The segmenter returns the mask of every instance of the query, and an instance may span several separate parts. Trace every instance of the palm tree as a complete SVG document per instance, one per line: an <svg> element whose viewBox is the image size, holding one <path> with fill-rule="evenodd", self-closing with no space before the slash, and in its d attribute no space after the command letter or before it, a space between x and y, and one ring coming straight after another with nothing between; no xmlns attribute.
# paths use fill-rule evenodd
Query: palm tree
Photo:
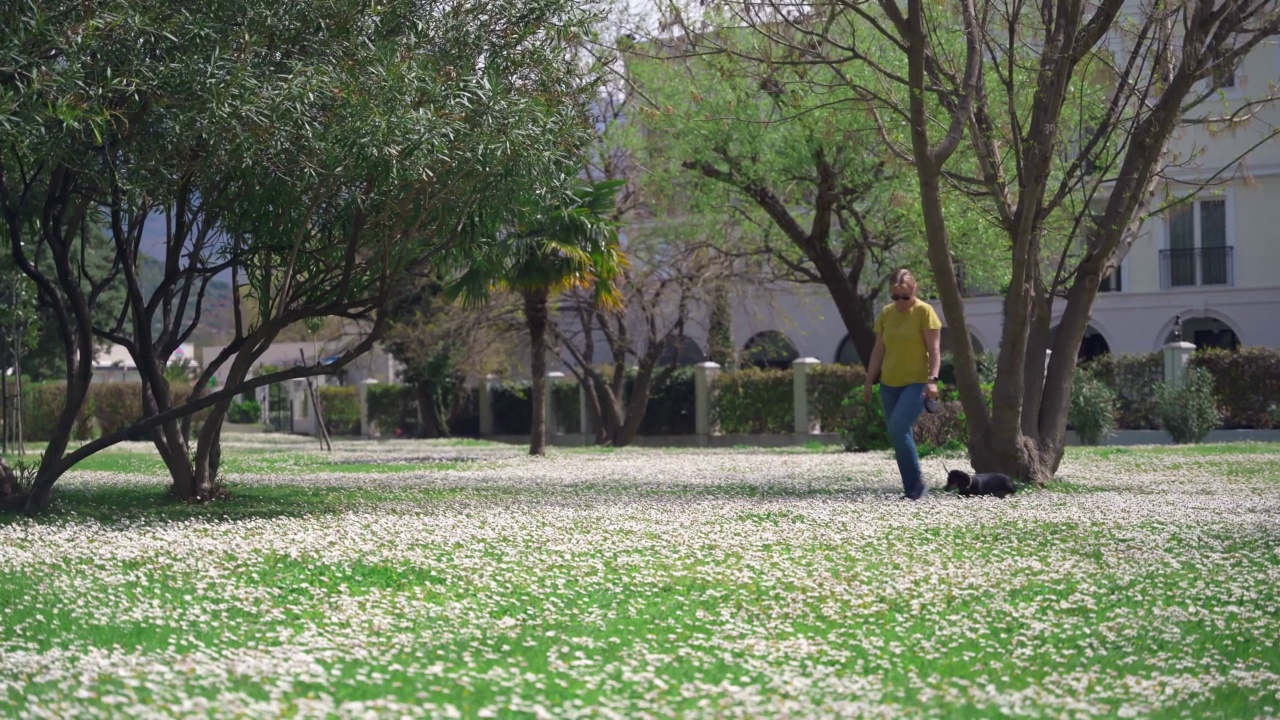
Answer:
<svg viewBox="0 0 1280 720"><path fill-rule="evenodd" d="M616 223L613 219L615 196L623 181L606 181L576 188L559 202L540 204L519 212L519 218L500 242L472 262L466 272L451 286L451 293L470 305L484 302L493 287L517 292L523 299L523 310L531 342L531 392L532 412L530 455L545 455L546 443L546 336L550 320L549 299L573 288L592 288L596 304L617 308L621 303L617 282L627 263L619 245Z"/></svg>

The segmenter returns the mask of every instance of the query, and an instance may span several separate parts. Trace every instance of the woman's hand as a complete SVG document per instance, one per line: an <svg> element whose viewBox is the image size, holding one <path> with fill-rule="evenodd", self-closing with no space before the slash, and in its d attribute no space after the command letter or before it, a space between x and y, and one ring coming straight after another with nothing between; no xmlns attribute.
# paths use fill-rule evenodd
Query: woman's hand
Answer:
<svg viewBox="0 0 1280 720"><path fill-rule="evenodd" d="M863 399L865 403L870 404L872 400L872 385L869 383L865 383L863 391Z"/></svg>
<svg viewBox="0 0 1280 720"><path fill-rule="evenodd" d="M939 393L937 383L931 382L926 384L925 396L930 399L938 399Z"/></svg>

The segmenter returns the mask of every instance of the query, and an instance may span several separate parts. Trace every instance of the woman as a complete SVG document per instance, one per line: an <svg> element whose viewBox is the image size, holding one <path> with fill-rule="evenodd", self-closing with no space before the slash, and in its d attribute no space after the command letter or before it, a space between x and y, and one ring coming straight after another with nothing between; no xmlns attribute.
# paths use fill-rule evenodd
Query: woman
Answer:
<svg viewBox="0 0 1280 720"><path fill-rule="evenodd" d="M879 315L875 325L876 339L864 386L864 400L870 403L873 383L878 377L881 387L880 393L889 436L894 448L906 498L916 500L924 495L926 489L921 477L919 458L913 437L913 427L927 400L936 401L938 394L937 382L940 363L940 342L941 320L930 305L916 298L917 282L906 268L894 272L890 279L891 305L886 306Z"/></svg>

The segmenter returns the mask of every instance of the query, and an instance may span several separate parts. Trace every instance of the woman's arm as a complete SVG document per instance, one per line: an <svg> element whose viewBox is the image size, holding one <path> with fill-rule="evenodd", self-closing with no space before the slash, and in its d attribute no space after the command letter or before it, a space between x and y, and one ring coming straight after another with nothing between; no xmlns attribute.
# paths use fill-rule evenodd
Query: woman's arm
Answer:
<svg viewBox="0 0 1280 720"><path fill-rule="evenodd" d="M875 343L870 361L867 367L865 385L869 387L875 383L878 379L881 369L885 352L885 347L882 336L877 334Z"/></svg>
<svg viewBox="0 0 1280 720"><path fill-rule="evenodd" d="M871 402L873 384L878 378L881 368L885 351L885 347L881 335L877 334L874 348L869 362L867 365L867 370L864 382L863 398L865 402Z"/></svg>
<svg viewBox="0 0 1280 720"><path fill-rule="evenodd" d="M931 379L926 388L926 393L929 397L936 398L938 393L936 383L931 380L937 377L940 371L941 356L940 349L940 330L923 329L924 339L929 359L929 378Z"/></svg>

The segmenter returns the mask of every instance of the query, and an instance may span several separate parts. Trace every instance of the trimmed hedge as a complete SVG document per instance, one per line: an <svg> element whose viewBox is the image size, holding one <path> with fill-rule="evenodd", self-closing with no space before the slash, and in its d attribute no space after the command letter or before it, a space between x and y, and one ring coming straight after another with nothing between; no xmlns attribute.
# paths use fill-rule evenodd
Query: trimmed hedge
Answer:
<svg viewBox="0 0 1280 720"><path fill-rule="evenodd" d="M100 434L108 434L124 428L135 421L143 415L142 400L142 386L140 382L96 383L90 386L90 396L93 400L94 416Z"/></svg>
<svg viewBox="0 0 1280 720"><path fill-rule="evenodd" d="M361 432L359 400L356 386L319 386L317 390L325 425L331 435L357 435Z"/></svg>
<svg viewBox="0 0 1280 720"><path fill-rule="evenodd" d="M563 379L547 383L547 390L551 396L552 409L555 416L548 418L548 432L581 433L581 427L579 392L579 382L575 379Z"/></svg>
<svg viewBox="0 0 1280 720"><path fill-rule="evenodd" d="M843 416L840 423L832 428L838 433L846 451L888 450L892 448L888 435L879 388L877 384L870 404L863 402L861 385L851 389L843 402ZM941 401L937 413L921 413L913 429L913 437L922 458L937 449L959 449L965 447L967 440L966 416L959 401Z"/></svg>
<svg viewBox="0 0 1280 720"><path fill-rule="evenodd" d="M853 419L854 411L844 400L856 391L860 395L865 379L865 369L860 365L851 366L838 364L817 365L809 371L807 392L812 416L816 418L822 431L835 432Z"/></svg>
<svg viewBox="0 0 1280 720"><path fill-rule="evenodd" d="M1223 415L1220 426L1226 428L1247 428L1268 429L1280 426L1280 352L1267 348L1254 347L1231 351L1216 349L1200 351L1192 355L1188 363L1188 369L1200 368L1208 371L1213 376L1213 396Z"/></svg>
<svg viewBox="0 0 1280 720"><path fill-rule="evenodd" d="M1161 429L1156 398L1156 388L1163 380L1163 356L1160 351L1146 354L1128 355L1102 355L1085 362L1080 368L1087 374L1100 380L1117 392L1117 404L1115 418L1117 427L1121 429Z"/></svg>
<svg viewBox="0 0 1280 720"><path fill-rule="evenodd" d="M25 385L23 391L23 434L25 441L46 442L51 439L58 416L65 406L66 389L65 382L54 382ZM91 390L73 428L73 438L77 440L86 440L92 437L94 397Z"/></svg>
<svg viewBox="0 0 1280 720"><path fill-rule="evenodd" d="M712 404L712 411L723 434L759 433L792 433L794 428L793 372L789 370L749 368L721 374L715 380L715 399Z"/></svg>
<svg viewBox="0 0 1280 720"><path fill-rule="evenodd" d="M399 436L414 436L418 422L416 393L412 386L395 384L369 385L367 393L368 413L369 422L383 434Z"/></svg>
<svg viewBox="0 0 1280 720"><path fill-rule="evenodd" d="M1233 429L1266 429L1280 427L1280 352L1267 348L1254 347L1232 351L1213 349L1198 351L1191 356L1187 367L1207 370L1213 377L1213 396L1224 417L1218 427ZM1158 429L1162 427L1157 407L1156 390L1163 381L1163 352L1133 355L1102 355L1081 365L1086 374L1101 380L1117 392L1116 423L1119 429Z"/></svg>
<svg viewBox="0 0 1280 720"><path fill-rule="evenodd" d="M117 431L131 424L142 416L142 385L138 382L91 383L85 404L73 430L73 439L83 440ZM58 413L62 411L65 395L65 382L50 382L37 385L29 385L24 388L24 438L31 441L44 442L50 441ZM183 384L171 384L170 391L175 406L184 403L191 392L190 386ZM193 427L198 428L211 410L204 409L193 416Z"/></svg>

